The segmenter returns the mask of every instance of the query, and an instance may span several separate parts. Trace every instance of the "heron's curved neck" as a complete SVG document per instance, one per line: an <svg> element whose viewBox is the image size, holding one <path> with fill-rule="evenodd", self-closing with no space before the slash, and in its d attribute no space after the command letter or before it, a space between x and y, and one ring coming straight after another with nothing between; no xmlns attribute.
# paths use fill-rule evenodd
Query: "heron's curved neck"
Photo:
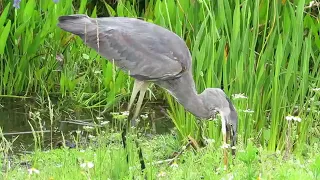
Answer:
<svg viewBox="0 0 320 180"><path fill-rule="evenodd" d="M185 109L190 112L194 115L200 118L206 118L209 116L209 112L207 108L204 106L203 99L197 92L195 88L194 80L193 79L191 73L186 73L188 74L185 74L181 77L180 78L168 81L164 81L159 83L158 84L168 90L172 96L174 96L179 103L184 106Z"/></svg>

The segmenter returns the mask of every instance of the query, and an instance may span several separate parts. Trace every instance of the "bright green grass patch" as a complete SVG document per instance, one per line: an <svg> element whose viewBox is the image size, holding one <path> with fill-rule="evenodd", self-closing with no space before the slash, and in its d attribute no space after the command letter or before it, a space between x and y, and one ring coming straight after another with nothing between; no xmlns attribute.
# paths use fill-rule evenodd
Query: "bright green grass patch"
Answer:
<svg viewBox="0 0 320 180"><path fill-rule="evenodd" d="M150 163L158 162L169 158L173 152L179 150L177 141L170 135L159 135L151 139L141 138L141 145L146 163L145 173L141 173L135 147L130 146L129 150L129 154L134 155L129 159L129 163L126 162L126 153L120 143L106 144L99 140L101 145L91 144L87 149L59 149L43 152L36 152L32 155L24 155L14 161L16 162L21 161L26 162L27 160L34 169L31 175L25 166L12 166L12 168L2 173L2 179L109 179L142 179L146 177L150 179L217 179L233 177L235 179L256 179L259 177L263 179L317 179L320 175L320 158L319 154L320 150L319 144L309 149L309 152L303 157L299 157L289 156L289 158L284 160L281 152L271 153L255 146L251 143L244 149L239 149L234 160L230 160L230 168L225 172L222 161L222 149L214 147L210 145L195 153L191 149L187 149L171 167L166 163L150 165ZM0 164L4 164L3 160Z"/></svg>

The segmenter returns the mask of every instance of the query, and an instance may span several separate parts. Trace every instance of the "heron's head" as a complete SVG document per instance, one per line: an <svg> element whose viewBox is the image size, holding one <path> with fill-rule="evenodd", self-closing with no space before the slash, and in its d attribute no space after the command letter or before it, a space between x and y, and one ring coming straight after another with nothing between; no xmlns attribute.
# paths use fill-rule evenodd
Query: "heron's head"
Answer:
<svg viewBox="0 0 320 180"><path fill-rule="evenodd" d="M236 111L232 103L228 97L226 95L222 89L216 88L208 88L200 95L204 104L208 109L208 118L212 118L215 117L216 112L218 111L223 119L226 123L227 129L231 134L231 144L233 147L236 143L237 133L238 120L238 116Z"/></svg>

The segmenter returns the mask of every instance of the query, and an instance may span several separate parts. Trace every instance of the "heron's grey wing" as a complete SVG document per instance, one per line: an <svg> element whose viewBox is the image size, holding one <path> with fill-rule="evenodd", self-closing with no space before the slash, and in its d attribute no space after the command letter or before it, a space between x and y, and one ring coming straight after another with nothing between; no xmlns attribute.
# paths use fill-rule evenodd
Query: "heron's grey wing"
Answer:
<svg viewBox="0 0 320 180"><path fill-rule="evenodd" d="M95 33L89 34L89 41L93 42L93 48L97 50L101 54L110 60L113 60L116 65L122 69L128 72L131 76L141 80L155 80L175 78L179 76L184 70L184 68L177 58L173 57L170 51L164 52L153 51L149 48L152 46L156 49L157 44L152 44L154 45L144 43L148 38L152 39L152 37L144 36L140 36L136 34L129 34L126 32L112 29L99 33L99 40L100 48L95 43ZM159 49L163 48L163 46L158 46Z"/></svg>
<svg viewBox="0 0 320 180"><path fill-rule="evenodd" d="M64 16L64 18L59 19L59 26L65 30L78 35L83 39L84 43L97 51L97 52L111 61L117 66L123 70L128 72L129 75L140 80L164 80L178 77L186 68L181 61L175 54L176 51L170 50L170 48L165 46L167 42L161 41L144 30L140 28L141 32L125 29L126 22L118 26L119 21L109 22L105 19L93 19L83 16L75 18L75 16ZM138 19L136 25L140 24Z"/></svg>

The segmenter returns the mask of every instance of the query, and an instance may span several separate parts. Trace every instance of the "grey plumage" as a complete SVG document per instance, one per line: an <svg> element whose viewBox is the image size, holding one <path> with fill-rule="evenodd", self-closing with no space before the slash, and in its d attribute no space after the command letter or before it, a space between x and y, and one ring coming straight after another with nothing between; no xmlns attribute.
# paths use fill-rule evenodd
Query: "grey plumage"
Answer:
<svg viewBox="0 0 320 180"><path fill-rule="evenodd" d="M77 35L81 37L86 44L97 51L106 58L111 61L114 60L115 65L127 72L133 77L139 80L146 80L171 79L179 76L185 69L189 69L190 65L188 60L189 56L189 52L184 43L179 37L166 29L147 22L133 18L115 17L91 19L85 15L72 15L70 16L64 16L60 17L58 26L65 30ZM164 71L163 64L169 65ZM185 47L183 50L176 47ZM157 37L153 35L157 33Z"/></svg>
<svg viewBox="0 0 320 180"><path fill-rule="evenodd" d="M223 121L229 125L232 125L232 130L235 135L232 140L234 145L236 140L238 115L230 100L221 89L215 88L208 88L200 94L197 94L191 70L191 55L189 50L184 41L179 36L168 30L160 26L134 18L118 17L96 18L91 18L85 15L79 15L75 15L63 16L59 17L59 27L64 30L79 36L88 46L96 50L97 52L136 79L133 90L128 109L129 111L138 92L140 92L140 96L137 105L136 111L133 117L137 118L144 95L149 83L152 82L165 89L181 104L190 112L199 118L206 119L213 117L216 111L220 112Z"/></svg>

